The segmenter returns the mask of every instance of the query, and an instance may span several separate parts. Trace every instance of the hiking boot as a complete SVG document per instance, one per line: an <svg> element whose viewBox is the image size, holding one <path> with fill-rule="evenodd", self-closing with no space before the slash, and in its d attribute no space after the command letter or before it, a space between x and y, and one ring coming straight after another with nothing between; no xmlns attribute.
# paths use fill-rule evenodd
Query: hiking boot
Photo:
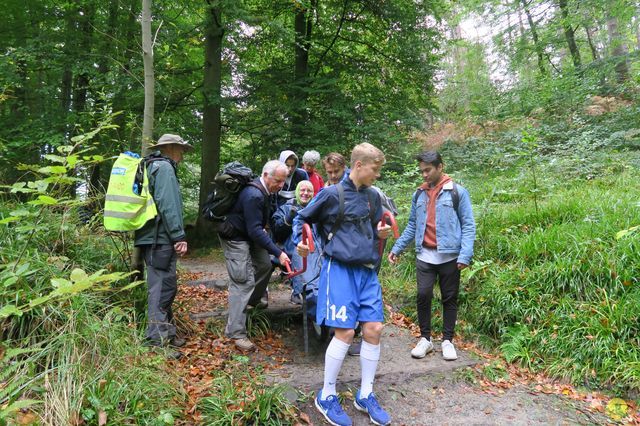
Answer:
<svg viewBox="0 0 640 426"><path fill-rule="evenodd" d="M315 406L323 415L330 424L336 426L351 426L352 422L349 416L344 411L338 399L337 395L331 395L325 400L320 400L322 390L320 390L315 400Z"/></svg>
<svg viewBox="0 0 640 426"><path fill-rule="evenodd" d="M348 350L348 355L353 356L359 356L360 354L362 344L361 341L353 341Z"/></svg>
<svg viewBox="0 0 640 426"><path fill-rule="evenodd" d="M176 347L182 347L186 344L186 340L183 338L177 337L177 336L170 339L169 344L169 346Z"/></svg>
<svg viewBox="0 0 640 426"><path fill-rule="evenodd" d="M457 358L457 353L453 344L448 340L444 340L441 345L442 351L443 359L450 361L451 360L456 360Z"/></svg>
<svg viewBox="0 0 640 426"><path fill-rule="evenodd" d="M246 352L255 350L255 344L252 342L247 338L241 338L237 339L234 339L234 343L236 347L242 351Z"/></svg>
<svg viewBox="0 0 640 426"><path fill-rule="evenodd" d="M290 299L290 303L297 305L302 305L303 302L300 294L296 294L292 293Z"/></svg>
<svg viewBox="0 0 640 426"><path fill-rule="evenodd" d="M360 398L360 391L357 391L354 403L355 408L368 414L373 423L380 426L386 426L391 424L391 419L389 415L379 404L373 392L366 398Z"/></svg>
<svg viewBox="0 0 640 426"><path fill-rule="evenodd" d="M430 339L429 340L424 337L421 337L417 344L411 351L411 357L420 359L425 357L427 353L433 351L433 345Z"/></svg>

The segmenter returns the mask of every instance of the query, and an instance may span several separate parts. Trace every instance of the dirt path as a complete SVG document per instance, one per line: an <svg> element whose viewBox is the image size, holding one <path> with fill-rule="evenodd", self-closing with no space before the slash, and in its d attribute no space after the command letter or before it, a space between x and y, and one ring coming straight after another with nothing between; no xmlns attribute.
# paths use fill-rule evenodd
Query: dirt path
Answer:
<svg viewBox="0 0 640 426"><path fill-rule="evenodd" d="M407 328L388 323L383 332L381 356L374 389L383 405L392 416L394 425L427 425L431 424L458 425L514 424L519 425L542 424L601 424L611 422L606 416L589 410L585 404L560 394L547 393L534 383L501 383L489 384L477 374L489 361L473 352L458 348L458 360L449 362L442 360L439 342L435 342L436 350L421 360L412 359L409 353L416 340ZM306 355L303 350L302 316L300 308L289 303L289 289L275 282L270 287L270 301L268 311L281 330L279 334L290 359L282 368L268 370L268 382L284 385L287 389L287 396L316 425L327 424L313 406L313 396L322 386L323 365L325 344L319 343L310 336L310 351ZM186 285L199 285L222 291L228 279L223 260L215 257L187 259L181 261L181 268L196 277ZM359 357L347 356L338 381L338 391L347 401L344 406L356 426L370 424L368 417L354 409L352 393L359 387L360 375ZM227 308L218 301L216 306L201 306L191 312L191 319L198 320L215 317L223 319ZM263 355L256 353L251 356L251 363L269 362Z"/></svg>

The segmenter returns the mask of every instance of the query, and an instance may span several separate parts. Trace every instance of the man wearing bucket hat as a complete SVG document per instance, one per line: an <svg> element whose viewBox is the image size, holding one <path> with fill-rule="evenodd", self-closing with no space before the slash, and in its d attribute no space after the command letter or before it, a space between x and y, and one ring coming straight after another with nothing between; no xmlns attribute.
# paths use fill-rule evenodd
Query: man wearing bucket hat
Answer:
<svg viewBox="0 0 640 426"><path fill-rule="evenodd" d="M158 211L156 218L150 220L140 229L135 232L135 246L140 249L147 268L148 306L148 324L145 337L150 346L161 346L182 347L185 343L184 339L176 337L176 330L171 306L177 292L177 278L176 269L177 255L183 255L188 251L182 215L182 200L176 172L177 164L182 161L184 152L194 148L177 135L163 134L157 143L149 147L152 153L145 158L150 190ZM172 358L180 358L183 354L171 348L167 355Z"/></svg>

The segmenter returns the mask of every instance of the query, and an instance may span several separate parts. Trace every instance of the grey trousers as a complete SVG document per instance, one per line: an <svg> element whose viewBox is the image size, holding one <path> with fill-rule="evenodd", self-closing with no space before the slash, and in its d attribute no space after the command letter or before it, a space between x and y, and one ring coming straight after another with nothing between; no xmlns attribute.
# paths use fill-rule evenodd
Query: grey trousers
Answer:
<svg viewBox="0 0 640 426"><path fill-rule="evenodd" d="M268 284L272 269L269 253L264 249L250 242L220 239L224 254L227 269L230 279L228 290L228 319L225 331L227 337L237 339L247 337L246 322L246 309L249 304L254 306L258 304Z"/></svg>
<svg viewBox="0 0 640 426"><path fill-rule="evenodd" d="M160 250L166 254L171 252L168 270L159 269L153 266L153 251L151 246L142 246L147 272L148 300L148 324L146 332L146 338L156 344L161 344L170 340L176 336L176 329L171 306L177 293L177 276L176 271L177 255L172 245L156 245L156 256Z"/></svg>

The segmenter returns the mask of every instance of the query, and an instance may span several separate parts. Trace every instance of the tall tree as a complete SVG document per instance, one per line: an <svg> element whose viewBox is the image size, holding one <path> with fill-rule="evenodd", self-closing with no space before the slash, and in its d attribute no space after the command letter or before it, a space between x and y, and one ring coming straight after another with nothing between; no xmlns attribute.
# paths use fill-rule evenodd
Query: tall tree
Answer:
<svg viewBox="0 0 640 426"><path fill-rule="evenodd" d="M576 43L575 36L575 32L572 21L570 17L568 3L567 5L567 0L558 0L558 5L560 9L561 15L561 21L566 41L571 54L574 66L576 69L580 69L581 65L581 61L580 52Z"/></svg>
<svg viewBox="0 0 640 426"><path fill-rule="evenodd" d="M295 107L293 110L292 123L291 148L304 148L304 143L306 126L309 115L307 109L307 100L309 87L309 51L311 47L311 40L313 25L313 18L317 5L317 0L313 0L309 3L300 1L295 3L294 28L294 69L293 98L295 103Z"/></svg>
<svg viewBox="0 0 640 426"><path fill-rule="evenodd" d="M619 22L618 17L609 11L607 18L607 28L611 50L611 54L615 63L615 70L617 79L619 83L625 83L629 78L629 70L627 56L628 58L628 48L619 31Z"/></svg>
<svg viewBox="0 0 640 426"><path fill-rule="evenodd" d="M222 55L222 46L225 31L222 22L222 11L220 5L214 5L211 1L207 0L205 30L205 45L203 97L203 138L201 156L201 168L199 202L199 206L201 210L212 187L212 183L219 168L221 143L221 111ZM210 228L210 224L203 219L202 215L198 215L195 235L205 235L206 230Z"/></svg>
<svg viewBox="0 0 640 426"><path fill-rule="evenodd" d="M142 0L142 18L141 22L142 28L142 47L144 70L144 107L142 137L142 142L141 149L144 154L148 151L148 147L153 140L153 136L155 99L155 82L153 58L153 44L151 28L152 12L151 13L152 4L151 0Z"/></svg>
<svg viewBox="0 0 640 426"><path fill-rule="evenodd" d="M544 47L541 42L538 33L537 25L533 18L527 0L520 0L524 12L527 20L533 41L535 51L536 51L538 67L541 75L546 76L547 74L547 70L545 66Z"/></svg>

